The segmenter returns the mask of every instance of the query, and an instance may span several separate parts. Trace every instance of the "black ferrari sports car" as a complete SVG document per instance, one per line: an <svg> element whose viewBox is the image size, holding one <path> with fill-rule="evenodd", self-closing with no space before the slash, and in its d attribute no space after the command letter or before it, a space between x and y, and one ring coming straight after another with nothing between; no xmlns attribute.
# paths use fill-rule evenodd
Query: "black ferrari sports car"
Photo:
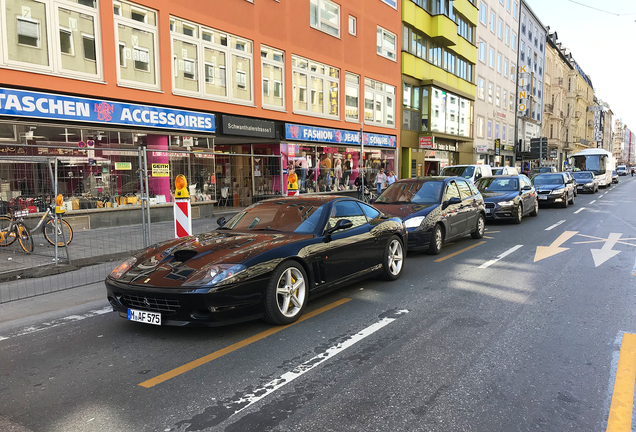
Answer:
<svg viewBox="0 0 636 432"><path fill-rule="evenodd" d="M392 281L401 276L406 252L406 229L400 219L386 216L371 206L355 199L335 196L297 196L262 201L245 209L227 221L219 219L219 228L204 234L171 240L149 247L116 267L106 279L107 297L114 310L128 320L157 325L183 325L194 324L219 325L260 318L275 324L290 324L301 316L310 296L365 278L377 275Z"/></svg>

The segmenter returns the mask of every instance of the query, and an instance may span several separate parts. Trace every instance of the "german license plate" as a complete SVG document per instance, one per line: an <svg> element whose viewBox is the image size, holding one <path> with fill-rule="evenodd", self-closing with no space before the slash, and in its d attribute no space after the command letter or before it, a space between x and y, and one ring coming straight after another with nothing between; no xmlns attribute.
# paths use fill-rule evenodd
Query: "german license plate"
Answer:
<svg viewBox="0 0 636 432"><path fill-rule="evenodd" d="M128 309L127 319L133 321L156 325L161 325L161 313L156 313L138 310L132 309Z"/></svg>
<svg viewBox="0 0 636 432"><path fill-rule="evenodd" d="M537 197L541 200L547 200L547 198L549 197L540 195Z"/></svg>

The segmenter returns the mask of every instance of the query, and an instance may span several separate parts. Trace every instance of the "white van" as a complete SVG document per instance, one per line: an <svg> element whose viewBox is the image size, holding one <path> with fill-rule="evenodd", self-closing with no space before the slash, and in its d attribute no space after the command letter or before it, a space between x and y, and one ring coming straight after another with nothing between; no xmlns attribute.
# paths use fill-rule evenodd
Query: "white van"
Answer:
<svg viewBox="0 0 636 432"><path fill-rule="evenodd" d="M443 168L440 175L443 176L456 176L468 179L474 183L476 181L482 177L492 176L492 171L490 165L482 165L476 164L474 165L457 165L447 166Z"/></svg>
<svg viewBox="0 0 636 432"><path fill-rule="evenodd" d="M519 173L516 167L511 167L508 166L504 167L493 167L492 170L492 175L519 175Z"/></svg>

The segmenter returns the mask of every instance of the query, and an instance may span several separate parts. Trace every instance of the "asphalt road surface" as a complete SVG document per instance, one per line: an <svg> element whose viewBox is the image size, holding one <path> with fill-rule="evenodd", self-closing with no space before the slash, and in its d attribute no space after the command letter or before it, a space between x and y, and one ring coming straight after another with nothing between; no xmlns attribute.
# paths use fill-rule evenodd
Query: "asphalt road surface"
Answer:
<svg viewBox="0 0 636 432"><path fill-rule="evenodd" d="M0 431L70 432L75 431L420 431L627 431L631 430L636 359L636 207L636 180L623 176L620 183L593 195L579 194L575 205L567 208L541 208L538 217L526 217L521 224L491 223L482 241L468 238L444 246L441 256L412 255L407 258L402 278L394 283L370 279L312 300L302 321L287 327L274 327L259 321L220 328L171 328L128 322L110 311L103 286L84 287L0 305Z"/></svg>

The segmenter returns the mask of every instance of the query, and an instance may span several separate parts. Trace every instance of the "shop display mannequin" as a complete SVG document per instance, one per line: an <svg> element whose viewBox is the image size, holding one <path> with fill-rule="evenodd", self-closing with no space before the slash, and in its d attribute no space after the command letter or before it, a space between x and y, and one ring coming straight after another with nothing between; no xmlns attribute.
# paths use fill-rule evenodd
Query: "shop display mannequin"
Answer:
<svg viewBox="0 0 636 432"><path fill-rule="evenodd" d="M351 161L352 156L351 154L347 154L347 158L344 162L344 178L345 176L344 185L348 188L350 184L350 182L349 184L351 174L352 166L352 159Z"/></svg>
<svg viewBox="0 0 636 432"><path fill-rule="evenodd" d="M324 187L325 185L325 190L331 190L331 182L332 166L331 153L327 153L325 158L321 162L321 167L323 170L325 177L325 182Z"/></svg>
<svg viewBox="0 0 636 432"><path fill-rule="evenodd" d="M335 174L335 186L336 190L340 190L340 180L343 178L342 160L339 158L335 160L334 176Z"/></svg>
<svg viewBox="0 0 636 432"><path fill-rule="evenodd" d="M300 180L300 188L303 192L306 188L306 180L308 165L307 157L306 152L303 151L301 154L302 154L302 158L300 160L298 164L299 168Z"/></svg>

